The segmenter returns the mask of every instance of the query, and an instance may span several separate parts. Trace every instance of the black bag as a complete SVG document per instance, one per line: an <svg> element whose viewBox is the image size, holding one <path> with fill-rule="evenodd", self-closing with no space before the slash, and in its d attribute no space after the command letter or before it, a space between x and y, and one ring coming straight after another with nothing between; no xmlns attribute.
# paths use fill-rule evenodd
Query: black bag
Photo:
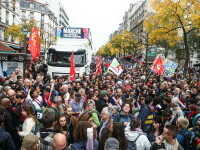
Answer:
<svg viewBox="0 0 200 150"><path fill-rule="evenodd" d="M143 134L139 134L135 140L133 141L128 141L128 145L127 150L137 150L136 142L137 140L140 136L141 135Z"/></svg>
<svg viewBox="0 0 200 150"><path fill-rule="evenodd" d="M180 145L182 146L184 150L192 150L195 148L193 146L195 145L192 145L192 135L188 134L183 133L185 132L178 131L178 134L182 134L180 135L184 136L184 145Z"/></svg>

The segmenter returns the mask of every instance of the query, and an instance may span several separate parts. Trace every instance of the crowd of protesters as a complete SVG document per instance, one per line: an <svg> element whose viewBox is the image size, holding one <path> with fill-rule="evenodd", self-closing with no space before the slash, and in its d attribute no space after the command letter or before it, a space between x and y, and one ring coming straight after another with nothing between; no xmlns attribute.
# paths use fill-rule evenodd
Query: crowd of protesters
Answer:
<svg viewBox="0 0 200 150"><path fill-rule="evenodd" d="M138 63L136 67L132 67L135 62L131 60L120 59L120 63L124 71L118 76L111 72L107 71L106 64L109 60L104 58L103 71L100 75L95 75L95 67L91 67L91 74L84 73L82 77L76 77L75 81L70 82L68 76L60 76L52 78L47 74L47 67L44 63L27 65L23 76L18 67L7 77L1 78L0 93L0 149L5 150L17 150L21 149L26 150L62 150L66 149L79 150L137 150L156 150L160 149L173 150L191 150L199 149L200 141L200 73L191 67L184 78L183 71L179 66L172 77L159 76L153 72L142 62Z"/></svg>

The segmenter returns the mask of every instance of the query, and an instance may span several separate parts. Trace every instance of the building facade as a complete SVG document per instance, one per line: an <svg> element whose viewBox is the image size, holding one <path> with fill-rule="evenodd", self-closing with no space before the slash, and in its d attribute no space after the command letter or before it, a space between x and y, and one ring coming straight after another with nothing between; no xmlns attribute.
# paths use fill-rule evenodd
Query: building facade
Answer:
<svg viewBox="0 0 200 150"><path fill-rule="evenodd" d="M51 40L55 38L55 30L58 25L58 19L54 14L48 7L48 4L41 3L36 1L33 1L21 0L20 4L21 12L21 18L20 16L21 22L28 22L31 20L35 20L36 22L37 27L39 28L40 36L43 39L44 43L42 46L42 50L40 51L44 52L48 46L50 44L54 41Z"/></svg>
<svg viewBox="0 0 200 150"><path fill-rule="evenodd" d="M9 46L12 48L17 49L21 49L20 44L16 44L16 43L12 37L7 37L5 36L5 32L9 26L11 26L15 24L19 24L20 22L20 13L21 15L20 6L20 0L0 0L0 42Z"/></svg>
<svg viewBox="0 0 200 150"><path fill-rule="evenodd" d="M110 36L110 38L120 33L124 30L132 32L135 34L140 44L148 45L147 41L148 37L148 35L145 31L143 24L144 21L148 16L156 13L151 6L151 0L141 0L133 4L130 4L130 6L126 12L125 13L121 23L120 22L118 30L113 32ZM149 60L153 60L154 59L156 54L161 54L164 52L164 48L162 48L154 46L150 46L148 47L148 51L147 53L146 48L141 49L141 53L142 52L144 56L147 55L148 55ZM200 63L200 57L198 53L191 52L190 57L190 66L194 65L195 64ZM168 58L177 62L179 60L175 59L178 57L172 52L170 52L168 56ZM183 35L181 34L183 33L179 32L180 35Z"/></svg>

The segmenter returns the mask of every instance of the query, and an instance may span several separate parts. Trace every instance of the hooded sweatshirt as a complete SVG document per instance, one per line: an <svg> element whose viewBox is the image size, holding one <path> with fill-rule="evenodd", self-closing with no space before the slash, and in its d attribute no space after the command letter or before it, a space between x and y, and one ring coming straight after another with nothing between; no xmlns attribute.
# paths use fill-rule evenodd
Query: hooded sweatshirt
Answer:
<svg viewBox="0 0 200 150"><path fill-rule="evenodd" d="M136 141L136 145L138 150L149 150L151 147L151 145L146 135L143 133L136 131L127 130L126 132L125 130L125 135L128 141L134 141L138 136L138 139ZM139 135L140 133L140 137Z"/></svg>

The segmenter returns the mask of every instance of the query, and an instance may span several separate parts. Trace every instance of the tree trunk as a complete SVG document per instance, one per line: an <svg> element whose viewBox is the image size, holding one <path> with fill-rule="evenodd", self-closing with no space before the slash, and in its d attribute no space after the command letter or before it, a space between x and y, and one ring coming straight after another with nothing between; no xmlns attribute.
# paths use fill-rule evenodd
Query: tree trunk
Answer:
<svg viewBox="0 0 200 150"><path fill-rule="evenodd" d="M184 74L183 74L185 78L188 70L188 65L190 61L190 55L188 43L187 34L185 30L183 30L183 37L184 35L183 39L184 37L184 42L185 50L186 58L184 66Z"/></svg>

